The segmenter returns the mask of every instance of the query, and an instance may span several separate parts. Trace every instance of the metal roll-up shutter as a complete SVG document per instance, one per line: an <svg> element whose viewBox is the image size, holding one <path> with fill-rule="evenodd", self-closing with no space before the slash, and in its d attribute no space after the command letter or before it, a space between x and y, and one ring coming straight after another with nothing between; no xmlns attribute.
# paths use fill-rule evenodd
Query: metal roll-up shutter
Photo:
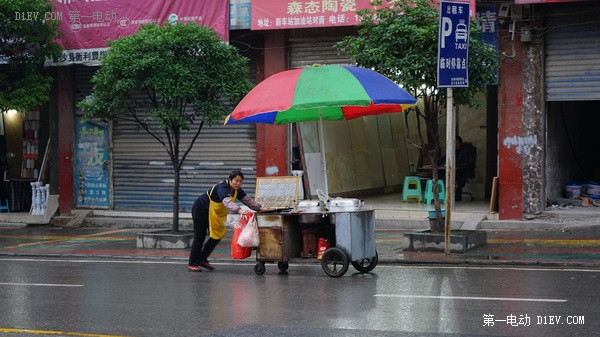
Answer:
<svg viewBox="0 0 600 337"><path fill-rule="evenodd" d="M115 204L115 210L144 210L171 211L174 181L173 169L165 148L157 141L144 131L137 131L133 122L120 121L114 125L113 139L114 145L113 152L114 164L113 168ZM233 169L241 169L245 177L243 188L249 195L254 193L256 177L256 138L255 125L230 125L204 126L185 162L181 173L179 203L180 211L190 211L194 201L200 194L205 192L216 183L226 178ZM186 149L194 134L192 131L181 133L181 152Z"/></svg>
<svg viewBox="0 0 600 337"><path fill-rule="evenodd" d="M91 82L91 78L99 68L98 66L94 66L74 65L73 72L74 81L75 85L74 100L75 106L75 111L77 115L83 115L83 113L77 106L77 104L91 94L93 88L93 84Z"/></svg>
<svg viewBox="0 0 600 337"><path fill-rule="evenodd" d="M133 122L119 120L113 123L113 171L112 175L114 195L114 206L115 210L156 211L172 211L174 177L171 163L165 148L155 139L143 130L138 130ZM256 128L255 124L219 125L213 126L204 126L191 151L185 160L180 179L179 205L181 211L190 211L193 203L200 194L205 192L216 183L226 178L233 169L240 169L245 177L243 187L248 194L254 195L256 176ZM75 93L75 105L92 93L93 86L90 80L99 67L76 65L74 69ZM180 152L184 152L195 133L191 132L182 132ZM82 115L80 109L76 107L76 115Z"/></svg>
<svg viewBox="0 0 600 337"><path fill-rule="evenodd" d="M353 64L350 58L347 54L339 54L335 46L336 43L341 41L344 35L349 35L353 32L352 28L342 27L335 28L308 30L307 29L291 31L290 37L288 38L289 52L288 56L290 69L310 66L316 63L321 64Z"/></svg>
<svg viewBox="0 0 600 337"><path fill-rule="evenodd" d="M567 101L600 100L600 21L596 20L600 13L600 6L596 5L574 6L568 6L555 7L550 16L550 26L546 38L546 57L545 61L546 75L546 100L551 101Z"/></svg>

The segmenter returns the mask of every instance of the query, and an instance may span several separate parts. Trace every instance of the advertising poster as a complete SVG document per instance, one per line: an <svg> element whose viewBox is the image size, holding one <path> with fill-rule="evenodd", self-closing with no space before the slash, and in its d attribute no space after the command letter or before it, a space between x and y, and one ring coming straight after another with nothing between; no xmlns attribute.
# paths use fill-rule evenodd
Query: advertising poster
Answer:
<svg viewBox="0 0 600 337"><path fill-rule="evenodd" d="M109 155L108 151L109 145L108 127L104 124L87 121L82 118L76 118L75 169L75 188L76 194L75 199L77 207L104 208L108 208L110 204L109 181Z"/></svg>

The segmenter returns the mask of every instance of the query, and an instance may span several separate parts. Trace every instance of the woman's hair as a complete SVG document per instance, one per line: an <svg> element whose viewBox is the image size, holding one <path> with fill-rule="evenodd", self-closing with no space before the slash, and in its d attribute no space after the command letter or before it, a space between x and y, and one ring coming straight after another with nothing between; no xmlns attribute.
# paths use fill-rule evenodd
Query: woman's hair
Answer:
<svg viewBox="0 0 600 337"><path fill-rule="evenodd" d="M239 170L233 170L229 176L229 180L232 180L238 176L241 177L242 181L244 178L244 177L241 171Z"/></svg>

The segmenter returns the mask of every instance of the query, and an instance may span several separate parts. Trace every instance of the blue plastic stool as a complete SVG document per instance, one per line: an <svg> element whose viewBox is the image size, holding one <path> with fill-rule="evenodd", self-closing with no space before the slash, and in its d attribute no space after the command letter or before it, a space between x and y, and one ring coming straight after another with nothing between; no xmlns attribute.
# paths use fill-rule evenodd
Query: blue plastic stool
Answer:
<svg viewBox="0 0 600 337"><path fill-rule="evenodd" d="M403 202L408 202L406 201L410 198L416 199L419 204L422 200L422 192L421 183L419 178L414 176L406 176L404 180L402 196L403 196Z"/></svg>
<svg viewBox="0 0 600 337"><path fill-rule="evenodd" d="M8 214L9 213L10 213L9 205L8 203L8 199L3 200L5 201L5 206L4 206L0 204L0 212L3 212L1 211L6 210Z"/></svg>
<svg viewBox="0 0 600 337"><path fill-rule="evenodd" d="M433 188L433 180L429 179L426 183L425 194L425 198L426 204L431 204L434 199ZM446 198L446 194L444 185L444 181L440 179L439 181L438 179L438 190L440 202L444 202L445 204Z"/></svg>

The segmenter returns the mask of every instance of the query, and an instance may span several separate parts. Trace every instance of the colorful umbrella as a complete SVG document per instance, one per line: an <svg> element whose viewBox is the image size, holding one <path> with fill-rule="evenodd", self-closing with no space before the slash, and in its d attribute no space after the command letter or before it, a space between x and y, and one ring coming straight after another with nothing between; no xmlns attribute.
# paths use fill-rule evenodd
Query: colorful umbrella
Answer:
<svg viewBox="0 0 600 337"><path fill-rule="evenodd" d="M416 105L416 99L386 77L372 70L349 65L314 65L310 67L284 71L271 76L260 83L246 95L226 119L224 124L255 123L282 124L306 121L319 121L319 135L321 146L321 154L325 180L325 193L328 197L324 144L322 126L322 120L335 120L350 119L370 115L399 112Z"/></svg>
<svg viewBox="0 0 600 337"><path fill-rule="evenodd" d="M416 99L386 77L374 71L354 66L327 65L310 67L285 71L273 75L257 85L254 89L250 91L227 118L225 124L248 123L257 123L280 124L323 119L328 120L351 119L368 115L397 112L416 105Z"/></svg>

